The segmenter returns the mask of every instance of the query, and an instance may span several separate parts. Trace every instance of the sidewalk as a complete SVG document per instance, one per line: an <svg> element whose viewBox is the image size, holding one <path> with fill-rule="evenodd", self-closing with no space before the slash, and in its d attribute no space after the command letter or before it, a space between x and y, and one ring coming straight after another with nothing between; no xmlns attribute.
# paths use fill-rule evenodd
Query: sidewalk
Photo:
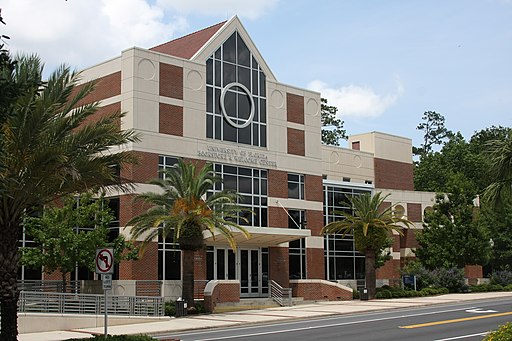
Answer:
<svg viewBox="0 0 512 341"><path fill-rule="evenodd" d="M281 307L258 310L249 310L226 313L203 315L196 315L179 318L170 318L164 321L115 326L108 326L108 333L112 335L127 334L145 334L149 335L166 332L178 332L187 330L226 327L259 323L277 322L286 320L342 314L350 314L374 311L383 311L392 309L424 306L505 297L512 297L512 292L491 292L487 293L449 294L440 296L362 301L357 300L351 301L325 301L308 304L297 305L290 307ZM72 338L83 338L95 334L103 334L103 327L65 331L59 331L39 333L19 334L18 341L44 341L65 340Z"/></svg>

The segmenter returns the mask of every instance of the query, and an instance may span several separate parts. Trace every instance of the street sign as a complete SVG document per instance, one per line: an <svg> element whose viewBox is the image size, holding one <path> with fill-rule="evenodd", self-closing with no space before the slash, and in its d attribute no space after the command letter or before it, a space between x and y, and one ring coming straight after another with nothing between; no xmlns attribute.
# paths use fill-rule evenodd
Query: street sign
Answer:
<svg viewBox="0 0 512 341"><path fill-rule="evenodd" d="M103 248L101 249L97 249L96 252L95 265L96 263L96 273L99 274L112 274L114 269L113 265L114 261L113 250L112 248Z"/></svg>
<svg viewBox="0 0 512 341"><path fill-rule="evenodd" d="M102 277L103 290L111 290L112 288L112 274L103 274Z"/></svg>

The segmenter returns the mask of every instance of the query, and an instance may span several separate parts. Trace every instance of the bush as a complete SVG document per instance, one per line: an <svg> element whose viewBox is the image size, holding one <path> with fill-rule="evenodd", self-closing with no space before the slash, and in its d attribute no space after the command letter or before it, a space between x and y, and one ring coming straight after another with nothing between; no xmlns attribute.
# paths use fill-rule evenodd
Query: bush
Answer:
<svg viewBox="0 0 512 341"><path fill-rule="evenodd" d="M388 299L393 297L391 291L387 290L381 290L377 292L375 297L379 299Z"/></svg>
<svg viewBox="0 0 512 341"><path fill-rule="evenodd" d="M509 322L504 325L500 326L499 329L490 333L485 337L484 341L508 341L512 340L512 323Z"/></svg>
<svg viewBox="0 0 512 341"><path fill-rule="evenodd" d="M490 280L491 284L498 284L504 286L506 286L512 284L512 271L508 270L497 270L493 272L490 278Z"/></svg>
<svg viewBox="0 0 512 341"><path fill-rule="evenodd" d="M443 287L447 288L451 292L461 292L468 288L465 286L464 269L452 268L438 268L440 269L433 270L432 273L434 277L434 287Z"/></svg>
<svg viewBox="0 0 512 341"><path fill-rule="evenodd" d="M174 301L169 301L165 302L165 315L168 316L175 316L176 314L176 302Z"/></svg>
<svg viewBox="0 0 512 341"><path fill-rule="evenodd" d="M91 341L98 340L98 341L102 340L119 341L155 341L152 337L144 335L108 335L105 339L104 335L97 335L92 338L70 339L67 341Z"/></svg>

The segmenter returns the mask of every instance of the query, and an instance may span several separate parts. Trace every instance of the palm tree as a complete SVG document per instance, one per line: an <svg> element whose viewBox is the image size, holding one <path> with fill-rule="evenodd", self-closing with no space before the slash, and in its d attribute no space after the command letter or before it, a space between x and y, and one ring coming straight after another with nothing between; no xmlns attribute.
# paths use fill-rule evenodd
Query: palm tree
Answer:
<svg viewBox="0 0 512 341"><path fill-rule="evenodd" d="M208 163L198 170L196 164L183 162L180 158L177 164L170 168L163 171L163 179L150 180L150 184L159 186L163 193L150 192L137 195L134 201L141 201L152 206L146 212L133 218L127 225L133 225L131 232L133 238L144 236L143 245L147 244L160 234L164 239L171 234L182 250L183 260L183 276L182 297L188 302L190 307L194 306L194 252L204 248L204 242L203 231L207 231L214 237L217 232L226 237L232 249L236 250L236 244L233 232L240 231L249 239L250 235L244 228L237 224L237 219L248 220L240 216L243 210L237 203L240 197L238 193L226 191L209 192L221 179L215 175L212 164Z"/></svg>
<svg viewBox="0 0 512 341"><path fill-rule="evenodd" d="M384 249L390 245L389 235L394 231L403 234L401 229L413 224L405 218L394 216L394 210L395 204L385 208L383 204L388 195L382 196L380 191L372 196L368 193L349 198L349 203L353 210L353 215L343 212L338 212L344 218L338 221L332 222L323 227L322 232L324 234L342 233L343 237L347 234L353 234L355 242L355 246L358 251L365 255L365 270L366 284L368 291L368 298L371 299L375 298L376 288L376 261L377 257Z"/></svg>
<svg viewBox="0 0 512 341"><path fill-rule="evenodd" d="M39 207L67 194L74 193L110 185L122 186L114 166L121 166L135 162L134 156L127 151L113 152L112 148L121 147L127 143L137 141L139 137L132 131L120 131L119 122L124 115L118 112L106 115L92 122L91 115L97 112L100 103L81 104L94 89L93 84L89 83L78 88L79 74L62 65L51 74L47 81L42 81L43 67L39 58L35 56L19 56L14 70L6 75L13 85L22 84L24 89L8 108L8 115L0 124L0 236L0 279L1 325L0 339L6 341L16 341L17 329L17 274L19 258L18 247L19 232L24 212L34 207Z"/></svg>
<svg viewBox="0 0 512 341"><path fill-rule="evenodd" d="M484 196L484 200L489 202L492 206L501 206L506 199L512 197L512 129L508 129L508 132L503 139L489 141L491 167L490 165L489 173L493 180L491 184L485 189Z"/></svg>

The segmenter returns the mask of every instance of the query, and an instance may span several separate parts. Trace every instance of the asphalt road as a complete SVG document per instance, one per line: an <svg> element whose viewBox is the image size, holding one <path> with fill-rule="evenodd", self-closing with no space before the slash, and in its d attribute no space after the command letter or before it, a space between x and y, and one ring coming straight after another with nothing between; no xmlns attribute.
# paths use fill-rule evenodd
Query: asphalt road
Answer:
<svg viewBox="0 0 512 341"><path fill-rule="evenodd" d="M247 340L252 341L273 340L278 341L343 340L358 341L381 340L434 341L449 341L453 340L472 341L481 341L489 330L495 329L500 325L512 320L512 298L505 299L467 302L463 303L403 309L396 309L385 312L350 315L342 315L320 318L296 320L274 324L253 325L226 329L212 329L162 335L155 337L160 338L173 337L184 341L235 340Z"/></svg>

